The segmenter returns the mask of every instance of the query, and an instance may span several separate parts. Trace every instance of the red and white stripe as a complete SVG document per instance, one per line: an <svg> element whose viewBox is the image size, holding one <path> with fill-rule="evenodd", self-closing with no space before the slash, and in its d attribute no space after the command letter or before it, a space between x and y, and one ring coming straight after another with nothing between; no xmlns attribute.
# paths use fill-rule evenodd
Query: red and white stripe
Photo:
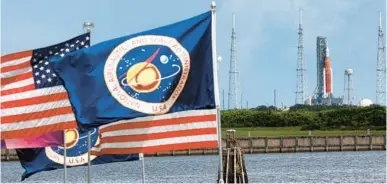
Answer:
<svg viewBox="0 0 387 184"><path fill-rule="evenodd" d="M96 155L111 154L153 153L158 152L176 150L196 149L205 148L216 148L218 145L218 140L216 114L216 109L210 109L208 110L195 110L179 112L155 116L142 117L129 120L124 120L102 126L99 128L100 140L98 145L92 149L92 154Z"/></svg>
<svg viewBox="0 0 387 184"><path fill-rule="evenodd" d="M31 63L32 51L25 51L6 55L1 57L1 139L8 139L33 136L66 129L76 128L77 124L65 88L62 86L58 86L39 89L36 89L32 71Z"/></svg>

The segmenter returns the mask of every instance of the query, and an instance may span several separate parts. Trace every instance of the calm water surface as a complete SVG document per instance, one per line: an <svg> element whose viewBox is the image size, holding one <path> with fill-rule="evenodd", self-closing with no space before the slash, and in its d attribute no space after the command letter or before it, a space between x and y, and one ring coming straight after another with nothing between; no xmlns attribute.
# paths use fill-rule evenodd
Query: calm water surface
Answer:
<svg viewBox="0 0 387 184"><path fill-rule="evenodd" d="M281 182L292 183L296 182L311 183L333 183L385 183L386 179L386 151L365 151L363 152L341 152L299 153L271 154L263 154L245 155L247 170L250 183L277 183ZM159 157L145 158L146 182L159 183L212 183L216 182L218 166L218 156L192 156L170 157ZM92 182L105 183L137 183L141 182L141 168L140 161L114 163L92 166ZM1 167L1 182L20 182L21 175L24 171L19 162L2 162ZM38 173L25 180L23 183L37 182L52 183L63 183L63 169ZM68 182L73 183L83 183L87 182L87 167L81 167L68 168Z"/></svg>

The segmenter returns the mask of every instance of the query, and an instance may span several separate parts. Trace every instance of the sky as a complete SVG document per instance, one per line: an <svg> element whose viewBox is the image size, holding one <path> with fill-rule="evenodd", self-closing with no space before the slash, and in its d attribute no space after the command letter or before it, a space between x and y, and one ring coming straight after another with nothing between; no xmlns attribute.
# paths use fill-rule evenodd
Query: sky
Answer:
<svg viewBox="0 0 387 184"><path fill-rule="evenodd" d="M365 97L375 101L376 91L377 32L379 21L379 10L382 14L384 31L386 23L386 0L216 0L217 8L217 52L223 58L219 67L219 83L221 102L223 89L225 96L225 105L227 109L227 101L231 38L232 12L236 17L236 35L237 61L240 74L240 85L239 90L242 94L243 107L255 107L259 105L274 105L274 99L273 90L277 91L277 106L290 106L295 104L298 31L298 9L303 8L304 41L307 75L307 83L306 88L308 95L312 95L316 85L316 36L326 36L328 40L330 51L331 64L333 72L333 92L335 96L344 96L344 70L351 67L354 71L353 78L354 94L357 102ZM85 33L81 25L86 21L92 21L95 25L91 33L91 45L107 40L151 29L183 20L210 10L211 0L144 0L140 1L128 0L69 0L63 1L41 0L28 1L24 0L1 0L1 55L47 46L63 41L80 34Z"/></svg>

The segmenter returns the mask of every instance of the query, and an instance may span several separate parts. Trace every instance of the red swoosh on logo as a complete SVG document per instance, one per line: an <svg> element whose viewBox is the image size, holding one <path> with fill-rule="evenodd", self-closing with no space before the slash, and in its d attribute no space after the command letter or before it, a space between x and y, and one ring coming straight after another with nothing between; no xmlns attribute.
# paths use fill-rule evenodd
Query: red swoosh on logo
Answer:
<svg viewBox="0 0 387 184"><path fill-rule="evenodd" d="M139 72L138 72L133 76L135 76L140 72L150 63L154 60L158 53L160 49L159 47L151 56L144 61L145 63L146 61L146 65L139 70ZM121 78L127 74L125 73L123 74L118 78ZM130 78L129 81L131 80Z"/></svg>

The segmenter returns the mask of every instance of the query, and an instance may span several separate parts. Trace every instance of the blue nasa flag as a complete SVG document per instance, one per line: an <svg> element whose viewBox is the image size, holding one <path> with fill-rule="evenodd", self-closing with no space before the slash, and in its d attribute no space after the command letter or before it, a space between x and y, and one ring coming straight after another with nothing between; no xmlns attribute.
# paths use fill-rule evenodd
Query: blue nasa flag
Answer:
<svg viewBox="0 0 387 184"><path fill-rule="evenodd" d="M62 169L64 161L64 151L63 147L47 147L34 149L29 148L23 149L16 149L16 151L22 166L25 170L22 176L22 181L34 174L43 171L47 171L57 169ZM87 131L81 131L78 129L70 129L66 131L67 161L66 163L68 167L72 167L86 165L88 161L87 154L88 150L87 145L88 135ZM90 159L92 165L100 164L104 164L114 162L119 162L139 160L139 154L128 154L126 155L103 155L99 156L91 155ZM101 142L97 128L92 128L91 131L91 143L92 147L96 147Z"/></svg>
<svg viewBox="0 0 387 184"><path fill-rule="evenodd" d="M106 41L70 54L62 58L51 58L51 64L63 81L66 88L80 128L95 127L119 120L191 110L210 109L215 109L214 69L212 56L211 11L196 16L173 24L146 31Z"/></svg>

